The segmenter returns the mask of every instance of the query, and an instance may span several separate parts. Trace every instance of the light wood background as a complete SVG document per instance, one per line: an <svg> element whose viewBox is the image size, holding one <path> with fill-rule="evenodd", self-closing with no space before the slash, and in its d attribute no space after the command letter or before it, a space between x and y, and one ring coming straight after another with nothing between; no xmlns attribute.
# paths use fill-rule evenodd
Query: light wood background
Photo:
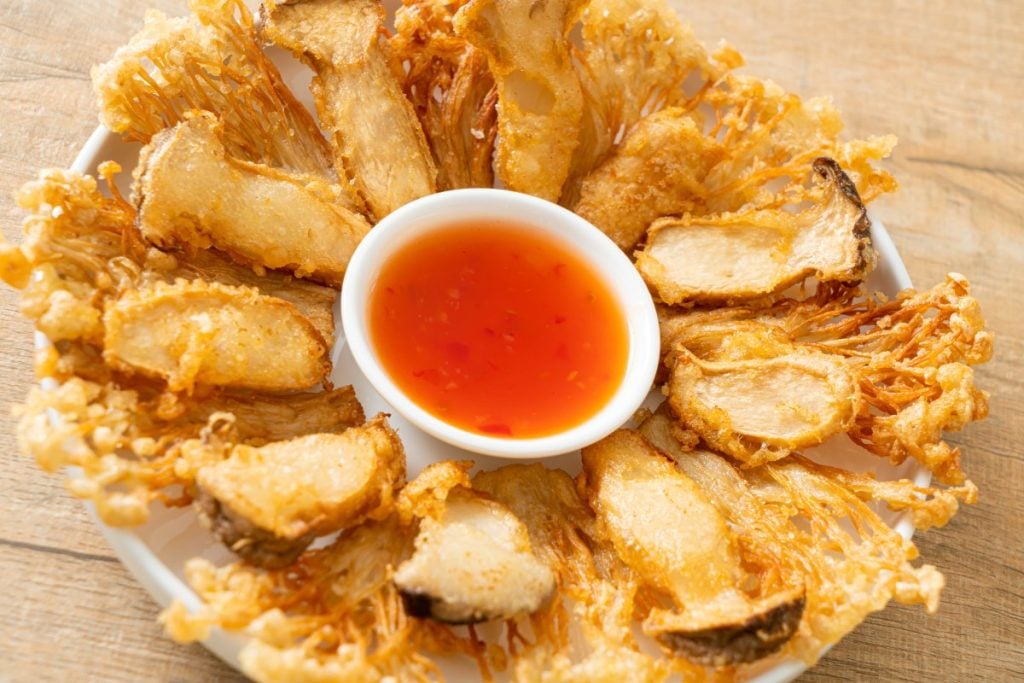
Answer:
<svg viewBox="0 0 1024 683"><path fill-rule="evenodd" d="M979 372L979 383L992 393L991 418L951 438L963 448L965 468L981 490L980 503L961 512L948 526L916 537L923 558L943 570L948 581L939 615L928 617L921 609L893 606L869 619L801 680L1024 680L1024 372L1024 69L1024 3L1015 1L905 0L793 0L732 2L699 0L684 4L698 35L710 43L725 36L747 56L749 70L808 96L830 92L845 114L850 135L896 132L901 142L891 166L904 188L874 207L888 226L916 284L929 287L951 269L968 275L997 335L995 360ZM164 638L155 620L158 608L118 562L80 506L65 493L58 478L46 476L17 452L11 417L0 426L0 681L74 680L79 681L234 681L242 678L199 646L181 647ZM90 65L105 59L139 27L146 4L181 14L185 3L166 0L0 0L0 222L7 239L17 239L20 217L9 194L43 167L68 166L98 121L88 75ZM15 292L0 287L0 404L18 403L33 380L31 326L17 314Z"/></svg>

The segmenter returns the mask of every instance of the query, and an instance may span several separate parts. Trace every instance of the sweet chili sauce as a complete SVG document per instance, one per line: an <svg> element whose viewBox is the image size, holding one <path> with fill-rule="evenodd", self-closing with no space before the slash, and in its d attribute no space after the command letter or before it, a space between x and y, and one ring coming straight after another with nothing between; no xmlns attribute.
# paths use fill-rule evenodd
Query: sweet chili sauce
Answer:
<svg viewBox="0 0 1024 683"><path fill-rule="evenodd" d="M608 288L590 266L568 248L550 238L508 222L483 221L456 224L431 233L403 247L385 262L369 298L370 338L382 364L395 383L423 409L453 426L492 436L518 438L546 436L576 426L597 413L612 396L625 373L628 349L625 317Z"/></svg>

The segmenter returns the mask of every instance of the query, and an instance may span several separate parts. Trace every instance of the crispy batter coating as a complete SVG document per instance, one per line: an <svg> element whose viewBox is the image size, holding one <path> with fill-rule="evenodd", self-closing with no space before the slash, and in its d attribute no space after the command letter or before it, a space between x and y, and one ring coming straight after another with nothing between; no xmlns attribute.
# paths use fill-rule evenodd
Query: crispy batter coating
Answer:
<svg viewBox="0 0 1024 683"><path fill-rule="evenodd" d="M170 282L180 279L214 282L232 286L256 288L260 294L281 299L295 306L298 311L309 320L325 340L333 340L335 327L334 305L339 292L334 288L296 277L290 273L260 268L258 273L251 267L238 264L229 257L214 249L204 249L189 253L185 250L177 252L154 251L149 252L144 263L147 268L141 273L140 285L159 280Z"/></svg>
<svg viewBox="0 0 1024 683"><path fill-rule="evenodd" d="M751 582L743 567L737 543L724 518L689 477L679 471L636 431L620 430L583 450L580 488L597 515L601 533L609 538L622 560L648 582L671 596L675 609L655 609L646 617L645 630L665 645L704 665L721 666L755 661L778 650L795 632L805 606L802 586L754 601L742 589Z"/></svg>
<svg viewBox="0 0 1024 683"><path fill-rule="evenodd" d="M314 70L311 87L322 127L329 133L339 176L347 174L377 220L408 202L435 191L437 171L419 123L392 70L390 48L382 35L385 13L379 0L297 0L281 3L271 0L261 5L262 32L268 39L293 53Z"/></svg>
<svg viewBox="0 0 1024 683"><path fill-rule="evenodd" d="M720 361L703 361L684 347L680 347L674 357L671 378L667 386L670 404L681 421L711 446L751 466L782 458L795 450L820 444L832 436L848 431L863 406L857 376L844 359L815 350L792 347L776 356Z"/></svg>
<svg viewBox="0 0 1024 683"><path fill-rule="evenodd" d="M485 54L498 88L498 137L496 153L497 174L506 188L557 202L569 173L573 154L578 144L583 110L582 90L570 56L567 34L576 21L583 3L579 0L551 0L540 4L527 0L473 0L459 10L454 20L456 32Z"/></svg>
<svg viewBox="0 0 1024 683"><path fill-rule="evenodd" d="M395 15L395 35L390 39L396 60L405 66L403 90L415 109L438 169L438 190L468 187L492 187L494 183L493 160L494 143L497 135L497 89L484 54L455 33L452 21L455 14L466 2L447 3L440 0L404 0Z"/></svg>
<svg viewBox="0 0 1024 683"><path fill-rule="evenodd" d="M262 446L234 445L224 457L199 468L196 478L201 516L220 540L244 559L259 566L275 568L290 565L315 537L358 525L367 519L384 519L394 507L395 492L405 481L405 457L401 442L381 415L362 426L356 426L337 434L318 433L266 444Z"/></svg>
<svg viewBox="0 0 1024 683"><path fill-rule="evenodd" d="M814 206L796 215L783 210L751 211L701 218L691 217L657 220L650 228L646 247L637 254L637 268L662 301L673 305L690 301L724 302L773 294L812 274L821 281L860 282L873 268L877 259L870 240L870 221L852 183L833 160L822 158L815 162L815 172L826 192L824 199Z"/></svg>
<svg viewBox="0 0 1024 683"><path fill-rule="evenodd" d="M463 624L508 618L536 611L554 590L554 576L549 568L534 555L526 528L516 516L501 504L461 488L446 496L443 512L437 517L426 517L421 520L413 555L396 569L394 580L403 598L406 612L415 617L435 619L446 623Z"/></svg>
<svg viewBox="0 0 1024 683"><path fill-rule="evenodd" d="M694 208L702 193L702 181L715 158L717 145L713 138L706 137L693 119L682 108L670 108L643 118L604 162L584 179L574 211L594 224L604 232L623 250L630 254L643 238L649 225L658 218L685 213Z"/></svg>
<svg viewBox="0 0 1024 683"><path fill-rule="evenodd" d="M225 127L225 147L234 158L333 178L330 149L309 112L293 97L272 61L265 56L254 29L252 15L242 0L189 0L192 17L172 19L153 9L147 12L144 27L106 63L92 68L92 79L104 125L131 140L147 143L160 131L182 122L193 110L204 110L215 114Z"/></svg>
<svg viewBox="0 0 1024 683"><path fill-rule="evenodd" d="M363 217L343 206L341 188L309 175L291 173L231 158L223 145L219 125L208 113L196 116L160 134L141 153L132 192L139 211L139 224L144 237L159 246L168 247L184 244L199 248L217 247L242 262L281 269L339 287L350 256L370 226Z"/></svg>
<svg viewBox="0 0 1024 683"><path fill-rule="evenodd" d="M159 283L152 287L128 292L106 308L104 315L104 359L114 367L127 372L166 379L170 391L189 390L196 384L281 391L306 389L322 381L330 370L327 343L307 319L292 305L282 300L261 295L251 289L194 281L180 281L169 285Z"/></svg>

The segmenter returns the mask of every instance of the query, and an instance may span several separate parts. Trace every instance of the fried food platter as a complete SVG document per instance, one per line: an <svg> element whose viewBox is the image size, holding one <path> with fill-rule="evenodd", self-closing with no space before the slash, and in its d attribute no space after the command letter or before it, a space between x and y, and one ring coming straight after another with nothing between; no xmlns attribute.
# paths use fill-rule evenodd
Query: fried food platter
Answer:
<svg viewBox="0 0 1024 683"><path fill-rule="evenodd" d="M569 205L632 254L662 309L666 371L634 423L583 452L543 460L543 469L505 469L507 461L461 451L424 433L392 411L359 370L338 333L327 357L303 366L314 384L322 366L338 396L326 426L300 420L303 398L265 399L294 421L289 438L327 438L341 451L378 430L403 459L377 445L359 514L306 523L292 536L251 510L239 531L238 463L273 458L286 437L265 437L230 392L210 394L202 437L184 442L204 452L194 469L147 493L145 513L133 501L98 491L95 471L69 486L89 507L123 563L166 611L161 618L175 640L198 641L257 680L298 680L312 675L468 680L479 676L531 680L662 678L790 681L865 617L894 599L935 609L943 579L933 567L912 567L914 529L940 525L977 494L941 433L985 416L985 394L972 385L969 366L987 360L992 344L963 275L916 295L891 238L863 206L896 184L872 164L893 146L887 137L838 144L837 114L824 99L805 102L767 82L728 76L743 60L729 47L711 56L692 42L692 74L706 77L694 87L668 76L645 93L612 98L600 71L630 51L637 35L662 38L664 52L647 55L659 69L673 41L693 38L660 3L594 1L589 10L554 2L536 16L487 20L500 4L474 0L439 42L425 41L416 23L444 6L409 2L389 47L408 59L404 83L388 82L376 115L409 123L388 131L389 151L419 147L421 162L396 184L379 175L358 145L316 140L259 152L295 168L358 168L325 189L319 180L273 185L285 204L307 192L316 206L303 216L310 226L340 224L336 253L351 248L351 237L425 189L422 179L436 172L440 188L492 182L491 158L504 185ZM230 223L251 207L229 207L211 244L254 270L262 293L273 291L290 304L265 308L265 298L236 291L252 274L210 275L208 237L164 216L203 210L203 184L170 172L196 164L220 173L221 156L167 160L196 150L176 142L201 139L200 154L222 145L226 157L252 155L245 117L207 101L188 113L146 108L114 88L106 109L131 112L120 136L101 125L77 157L71 172L103 176L140 212L148 260L165 248L200 276L158 284L143 298L128 290L104 305L105 360L116 371L159 377L167 392L189 397L197 385L229 386L238 376L230 365L164 366L143 335L116 330L185 299L208 318L259 309L273 327L296 321L290 338L330 339L321 294L302 277L336 288L344 271L305 246L264 259ZM347 36L343 58L283 14L264 18L265 38L300 56L301 64L276 46L266 51L281 81L269 87L317 110L324 132L371 126L343 88L364 86L350 66L371 64L380 45L347 24L320 24ZM465 610L436 599L409 601L410 591L437 584L426 559L433 538L436 563L482 510L501 519L516 552L493 546L520 587L507 596L517 607L478 603L469 575ZM457 34L480 48L456 68L477 77L464 96L480 106L457 123L432 115L431 73L417 70L435 58L449 69ZM539 22L583 16L583 41L593 41L571 68L556 57L573 49L564 37L517 56L501 49L501 42ZM768 392L778 377L794 377L811 402L795 406L787 423L737 402L735 386ZM44 467L76 464L74 456L54 457L41 418L56 430L63 416L37 394L20 436ZM717 287L722 269L680 269L680 254L706 248L712 257L740 253L754 274L737 287ZM43 391L58 391L82 360L37 331ZM654 511L680 525L716 529L707 555L695 558L679 545L700 543L699 534L669 538L638 509L661 496L675 503ZM387 578L352 616L316 591L354 591L363 563ZM7 248L5 280L21 285L48 276L46 260ZM579 148L565 147L565 121L604 95L607 130L578 116ZM532 70L556 96L544 115L531 108L516 74ZM732 108L757 112L746 168L722 151L745 133ZM235 21L246 14L234 2L194 1L196 13ZM228 450L210 460L223 411L233 414ZM282 387L272 365L242 388L273 393ZM718 109L718 130L704 137L693 102ZM24 200L38 224L61 215L37 196ZM259 184L277 174L244 160L234 171ZM43 177L42 193L83 187L60 173ZM307 93L311 67L317 97L339 97L334 119ZM757 135L774 135L783 119L778 150L759 153ZM788 184L772 184L773 164L788 165ZM680 580L676 572L732 578ZM535 146L537 134L559 139L558 145ZM538 175L536 162L554 157L555 165ZM430 146L409 136L421 124ZM664 93L683 88L692 94L680 100ZM40 329L62 330L43 314ZM783 539L800 537L789 557ZM339 630L324 620L339 609ZM132 258L133 236L119 246ZM94 429L89 444L110 436Z"/></svg>

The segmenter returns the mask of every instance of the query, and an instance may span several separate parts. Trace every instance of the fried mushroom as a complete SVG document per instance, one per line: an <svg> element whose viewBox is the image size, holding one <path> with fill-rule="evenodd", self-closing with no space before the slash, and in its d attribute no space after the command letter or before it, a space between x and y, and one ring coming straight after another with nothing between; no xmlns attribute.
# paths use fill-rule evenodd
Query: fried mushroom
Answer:
<svg viewBox="0 0 1024 683"><path fill-rule="evenodd" d="M574 211L601 229L623 250L630 254L643 238L648 226L657 219L669 215L676 215L692 209L701 200L702 188L701 182L715 158L717 145L712 137L705 136L691 116L681 108L670 108L644 118L615 150L609 158L584 179Z"/></svg>
<svg viewBox="0 0 1024 683"><path fill-rule="evenodd" d="M755 357L729 361L703 361L681 346L677 350L668 386L669 403L680 420L712 446L751 466L779 459L798 449L820 444L830 437L849 430L863 404L857 376L843 358L811 349L791 347L788 352L771 357ZM769 340L781 345L777 338Z"/></svg>
<svg viewBox="0 0 1024 683"><path fill-rule="evenodd" d="M597 515L601 528L623 561L649 583L671 596L676 610L653 609L644 624L645 631L669 649L706 665L720 666L754 661L778 650L795 632L805 607L802 587L751 599L741 588L751 579L744 568L737 540L724 518L693 480L675 468L671 461L649 444L639 432L620 430L583 450L580 489Z"/></svg>
<svg viewBox="0 0 1024 683"><path fill-rule="evenodd" d="M824 282L860 282L875 265L876 257L870 238L870 222L854 185L833 159L821 158L814 162L814 171L824 190L824 199L810 208L795 215L784 210L744 211L705 217L666 218L653 222L648 232L646 247L637 254L637 268L660 299L669 304L697 301L721 303L758 297L777 292L811 275Z"/></svg>
<svg viewBox="0 0 1024 683"><path fill-rule="evenodd" d="M350 177L372 213L378 220L408 202L435 191L437 171L418 119L392 70L389 45L383 37L385 10L379 0L294 0L287 2L268 0L261 7L262 32L268 39L291 52L311 67L314 73L311 89L323 128L330 133L338 174Z"/></svg>
<svg viewBox="0 0 1024 683"><path fill-rule="evenodd" d="M394 509L395 492L405 481L405 457L401 442L382 416L378 416L365 425L349 429L339 434L314 434L260 446L234 445L223 459L199 469L196 479L199 492L198 505L201 517L218 539L247 562L269 568L288 566L318 536L354 526L368 519L382 519Z"/></svg>
<svg viewBox="0 0 1024 683"><path fill-rule="evenodd" d="M551 569L537 558L532 550L528 531L521 521L503 505L461 487L447 494L443 511L438 517L426 517L421 520L413 555L395 570L394 581L403 597L406 610L410 615L455 624L469 624L527 614L538 610L554 589L555 579Z"/></svg>
<svg viewBox="0 0 1024 683"><path fill-rule="evenodd" d="M330 285L339 286L351 254L370 226L362 216L345 207L345 190L316 176L280 170L230 157L221 141L222 127L212 115L203 113L161 133L141 152L133 189L141 232L146 239L160 247L188 245L194 248L217 247L242 263L281 269Z"/></svg>
<svg viewBox="0 0 1024 683"><path fill-rule="evenodd" d="M485 54L498 88L498 138L495 158L498 175L506 188L557 202L569 173L574 151L578 147L583 108L583 94L570 56L567 35L583 4L578 0L555 0L539 3L528 0L472 0L454 17L456 32Z"/></svg>
<svg viewBox="0 0 1024 683"><path fill-rule="evenodd" d="M249 288L234 287L197 280L166 283L129 291L107 306L103 316L104 336L104 358L109 365L126 372L165 379L171 390L191 390L195 384L282 391L306 389L322 381L330 370L327 343L311 323L291 304L280 299L264 296Z"/></svg>
<svg viewBox="0 0 1024 683"><path fill-rule="evenodd" d="M154 135L183 121L194 110L210 111L226 127L225 144L231 157L334 179L329 147L313 118L286 86L275 64L264 52L255 31L252 13L242 0L188 0L194 17L169 18L157 10L147 11L144 26L105 63L92 68L91 77L103 124L128 140L148 143Z"/></svg>

